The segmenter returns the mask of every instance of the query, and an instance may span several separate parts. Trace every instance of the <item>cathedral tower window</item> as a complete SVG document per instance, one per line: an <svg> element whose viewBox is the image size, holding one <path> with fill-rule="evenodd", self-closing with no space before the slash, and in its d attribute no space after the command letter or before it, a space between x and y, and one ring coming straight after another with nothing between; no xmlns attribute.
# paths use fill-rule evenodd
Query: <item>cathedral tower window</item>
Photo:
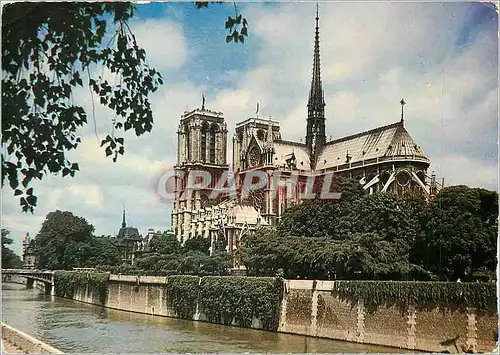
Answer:
<svg viewBox="0 0 500 355"><path fill-rule="evenodd" d="M209 133L209 126L207 122L204 122L202 126L201 133L201 159L199 159L203 162L206 162L207 160L207 137Z"/></svg>
<svg viewBox="0 0 500 355"><path fill-rule="evenodd" d="M216 134L218 130L218 128L217 124L214 123L210 128L210 155L209 162L212 163L216 163Z"/></svg>
<svg viewBox="0 0 500 355"><path fill-rule="evenodd" d="M186 145L185 143L185 148L187 153L186 156L188 161L190 161L192 157L192 154L190 144L190 130L188 122L186 121L184 124L185 139Z"/></svg>

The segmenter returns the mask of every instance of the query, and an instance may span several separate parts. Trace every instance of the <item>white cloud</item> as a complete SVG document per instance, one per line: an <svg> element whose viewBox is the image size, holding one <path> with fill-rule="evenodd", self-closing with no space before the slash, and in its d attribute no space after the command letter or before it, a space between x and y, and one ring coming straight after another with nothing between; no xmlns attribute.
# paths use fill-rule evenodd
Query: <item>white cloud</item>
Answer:
<svg viewBox="0 0 500 355"><path fill-rule="evenodd" d="M183 66L186 60L186 42L180 25L163 19L146 19L143 21L132 21L130 25L139 45L146 51L149 62L151 66L161 71L177 69Z"/></svg>

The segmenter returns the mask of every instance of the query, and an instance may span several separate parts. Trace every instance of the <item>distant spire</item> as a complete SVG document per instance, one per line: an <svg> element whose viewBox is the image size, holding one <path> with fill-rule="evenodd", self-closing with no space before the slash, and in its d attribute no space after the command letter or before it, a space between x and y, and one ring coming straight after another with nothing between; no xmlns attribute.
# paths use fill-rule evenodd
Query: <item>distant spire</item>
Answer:
<svg viewBox="0 0 500 355"><path fill-rule="evenodd" d="M404 105L407 103L403 100L405 99L401 99L400 103L401 105L401 122L405 121L404 120Z"/></svg>
<svg viewBox="0 0 500 355"><path fill-rule="evenodd" d="M314 49L313 66L313 75L310 92L309 99L309 105L317 106L321 106L321 109L324 105L324 102L322 84L321 80L320 65L320 60L319 37L319 6L317 2L316 24L315 31Z"/></svg>
<svg viewBox="0 0 500 355"><path fill-rule="evenodd" d="M259 115L260 105L258 101L257 103L256 112L256 116L258 119Z"/></svg>
<svg viewBox="0 0 500 355"><path fill-rule="evenodd" d="M205 110L205 94L203 91L202 96L202 110Z"/></svg>
<svg viewBox="0 0 500 355"><path fill-rule="evenodd" d="M125 228L126 226L125 211L125 209L123 209L122 225L122 228Z"/></svg>

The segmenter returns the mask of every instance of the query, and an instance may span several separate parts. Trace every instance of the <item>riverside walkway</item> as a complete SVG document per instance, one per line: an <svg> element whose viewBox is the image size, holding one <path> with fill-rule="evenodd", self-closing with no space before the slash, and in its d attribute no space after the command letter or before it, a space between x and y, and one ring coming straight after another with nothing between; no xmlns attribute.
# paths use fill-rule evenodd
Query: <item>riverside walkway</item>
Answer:
<svg viewBox="0 0 500 355"><path fill-rule="evenodd" d="M2 333L1 346L2 354L25 353L34 353L57 354L62 354L63 352L25 333L2 322L1 325Z"/></svg>
<svg viewBox="0 0 500 355"><path fill-rule="evenodd" d="M2 338L1 345L1 353L3 354L7 354L24 353L23 350L13 344L9 343L11 342L4 341Z"/></svg>

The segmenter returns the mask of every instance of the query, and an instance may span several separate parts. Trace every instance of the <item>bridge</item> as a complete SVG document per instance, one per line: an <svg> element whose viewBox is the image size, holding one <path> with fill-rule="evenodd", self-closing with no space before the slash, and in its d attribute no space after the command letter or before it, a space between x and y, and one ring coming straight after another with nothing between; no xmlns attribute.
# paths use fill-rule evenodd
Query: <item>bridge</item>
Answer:
<svg viewBox="0 0 500 355"><path fill-rule="evenodd" d="M54 280L54 272L45 270L23 269L1 269L2 277L2 282L7 282L12 281L12 276L14 276L26 278L26 285L29 290L34 287L36 282L36 286L43 286L46 295L55 295Z"/></svg>

